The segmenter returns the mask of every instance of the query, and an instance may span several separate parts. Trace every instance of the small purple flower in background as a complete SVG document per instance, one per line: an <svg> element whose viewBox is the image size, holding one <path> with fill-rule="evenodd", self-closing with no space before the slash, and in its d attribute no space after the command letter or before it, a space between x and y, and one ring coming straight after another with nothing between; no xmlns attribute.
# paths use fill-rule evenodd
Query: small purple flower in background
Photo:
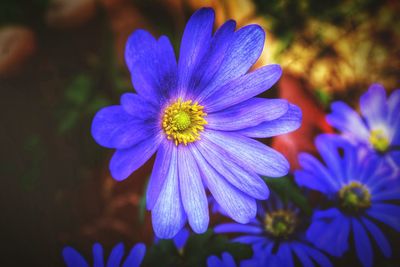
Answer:
<svg viewBox="0 0 400 267"><path fill-rule="evenodd" d="M397 170L395 175L399 176L400 166L400 89L395 90L388 99L385 90L380 84L372 84L366 93L361 96L360 101L361 116L354 110L345 103L341 101L334 102L331 106L332 110L331 114L327 115L327 121L333 126L339 130L354 143L361 144L370 149L384 155L391 165Z"/></svg>
<svg viewBox="0 0 400 267"><path fill-rule="evenodd" d="M294 266L295 261L293 256L295 255L303 266L312 266L311 262L315 261L319 266L332 266L330 260L322 253L315 248L309 242L305 240L305 232L307 221L303 220L304 216L301 216L299 209L290 203L284 205L276 195L272 194L270 200L266 201L260 201L258 207L258 212L257 217L248 224L228 223L219 225L214 228L216 233L238 233L242 235L233 239L234 242L239 242L252 245L254 254L252 259L248 260L244 260L241 264L242 267L250 267L261 266L265 267L286 266Z"/></svg>
<svg viewBox="0 0 400 267"><path fill-rule="evenodd" d="M326 165L321 164L313 155L305 153L299 154L299 161L302 169L295 172L295 179L298 184L321 192L333 203L334 207L324 210L318 210L314 212L311 224L307 232L307 238L316 246L335 256L340 257L349 249L349 238L352 231L357 255L363 266L373 266L373 253L371 238L375 241L385 257L391 257L391 248L389 242L376 223L380 222L400 232L400 206L386 202L400 199L400 189L398 181L391 179L392 169L382 164L376 154L369 154L360 156L359 150L342 137L335 135L320 135L316 140L316 145L320 154Z"/></svg>
<svg viewBox="0 0 400 267"><path fill-rule="evenodd" d="M207 262L207 267L237 267L237 266L233 258L229 253L225 252L221 254L223 255L222 256L221 259L216 256L212 255L213 256L208 257Z"/></svg>
<svg viewBox="0 0 400 267"><path fill-rule="evenodd" d="M245 224L256 215L256 199L268 199L269 189L259 175L278 177L286 175L289 169L288 161L278 152L252 138L266 138L289 132L299 128L301 121L301 110L283 99L267 99L254 97L273 86L280 77L282 72L279 65L268 65L247 74L260 55L264 44L264 32L259 25L250 25L235 31L236 23L230 19L213 34L214 10L207 8L199 9L190 19L183 34L178 64L168 37L162 36L157 40L144 30L137 30L128 38L125 57L137 94L128 93L121 96L121 105L104 108L97 113L92 124L92 135L101 146L117 149L110 162L111 175L117 180L123 180L140 167L157 151L155 162L147 190L147 208L152 211L152 224L156 235L161 238L173 238L188 220L193 232L202 233L207 230L209 219L208 205L205 187L209 190L218 203L232 219Z"/></svg>
<svg viewBox="0 0 400 267"><path fill-rule="evenodd" d="M122 243L117 244L112 250L105 265L102 245L96 242L93 246L93 267L139 267L142 262L146 252L146 248L144 244L140 243L136 244L130 251L126 257L122 265L121 264L122 259L124 255L124 247ZM68 267L88 267L90 266L86 260L82 256L78 251L71 247L68 246L63 249L62 255L63 254L64 261Z"/></svg>

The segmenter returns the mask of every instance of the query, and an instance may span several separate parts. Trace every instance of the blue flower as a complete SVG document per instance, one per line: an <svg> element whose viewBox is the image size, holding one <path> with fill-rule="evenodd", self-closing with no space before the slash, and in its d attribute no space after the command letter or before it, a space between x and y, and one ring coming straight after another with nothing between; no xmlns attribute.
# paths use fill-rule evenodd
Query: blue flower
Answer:
<svg viewBox="0 0 400 267"><path fill-rule="evenodd" d="M361 116L354 110L345 103L341 101L335 102L331 105L332 113L327 116L327 121L333 126L339 130L354 143L363 145L365 147L382 155L397 171L397 175L399 175L400 167L400 100L400 89L396 90L387 98L385 90L380 84L372 84L366 93L361 96L360 101Z"/></svg>
<svg viewBox="0 0 400 267"><path fill-rule="evenodd" d="M302 169L295 172L295 179L298 184L324 193L333 206L325 210L318 210L314 212L311 224L307 232L307 238L316 246L335 256L340 257L349 249L350 234L352 231L356 253L363 266L373 266L373 251L371 243L372 238L386 257L391 256L391 248L387 239L378 226L378 221L400 232L400 206L386 202L400 199L400 189L398 181L391 179L391 169L381 163L376 154L360 155L359 150L342 137L335 135L322 135L316 138L316 145L325 165L321 163L312 155L305 153L299 154L299 161Z"/></svg>
<svg viewBox="0 0 400 267"><path fill-rule="evenodd" d="M130 251L123 264L121 266L121 262L124 255L124 247L122 243L117 244L113 249L109 255L107 263L105 263L103 253L103 247L98 243L93 244L93 267L133 267L139 267L145 255L146 249L144 244L140 243L136 244ZM81 254L72 247L67 246L63 250L62 254L65 262L68 267L88 267L90 266Z"/></svg>
<svg viewBox="0 0 400 267"><path fill-rule="evenodd" d="M140 167L156 152L156 158L147 191L147 209L152 210L152 224L156 235L161 238L173 238L187 221L195 233L202 233L207 230L209 219L208 205L205 187L209 190L220 206L236 221L246 223L256 215L256 199L268 199L268 187L259 176L280 177L288 173L289 165L286 159L278 152L251 138L265 138L293 131L299 127L302 118L299 108L281 99L267 99L254 97L275 85L282 72L279 65L269 65L247 73L258 58L264 46L264 32L259 25L250 25L235 31L236 23L231 20L222 25L213 36L214 14L213 9L205 8L199 10L190 18L182 38L179 61L175 59L174 51L168 38L163 36L157 40L146 31L137 30L129 38L126 46L125 57L137 94L127 93L121 96L121 104L104 108L96 114L92 124L92 135L100 145L116 149L110 163L111 174L117 180L123 180Z"/></svg>
<svg viewBox="0 0 400 267"><path fill-rule="evenodd" d="M208 257L207 262L207 267L237 267L237 266L233 258L229 253L225 252L221 254L223 255L222 256L220 260L217 256L211 255L213 256Z"/></svg>
<svg viewBox="0 0 400 267"><path fill-rule="evenodd" d="M305 231L308 222L301 214L298 208L291 203L284 204L276 195L272 194L270 200L258 203L258 212L257 217L248 224L227 223L216 226L214 230L217 233L238 233L242 234L231 241L252 245L254 254L252 259L243 261L241 267L265 267L286 266L290 267L294 266L294 254L303 266L313 266L313 261L322 266L332 266L330 260L305 239Z"/></svg>

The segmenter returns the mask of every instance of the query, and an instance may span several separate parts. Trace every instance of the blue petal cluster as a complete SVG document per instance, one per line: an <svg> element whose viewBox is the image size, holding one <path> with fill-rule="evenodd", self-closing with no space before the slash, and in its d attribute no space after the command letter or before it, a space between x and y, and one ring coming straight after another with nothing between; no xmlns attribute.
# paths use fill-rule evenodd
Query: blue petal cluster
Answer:
<svg viewBox="0 0 400 267"><path fill-rule="evenodd" d="M258 213L256 218L246 225L235 223L227 223L216 226L214 230L217 233L239 233L240 235L231 241L248 244L252 246L254 252L253 259L245 260L241 263L241 267L257 267L294 266L294 255L303 266L313 266L312 262L314 261L320 266L328 267L332 265L329 259L309 242L305 238L306 217L301 216L299 209L291 203L285 204L273 193L268 201L263 201L258 203ZM268 216L277 212L282 214L289 213L293 215L293 230L288 231L288 235L275 235L269 231L266 222ZM278 220L281 218L275 218Z"/></svg>
<svg viewBox="0 0 400 267"><path fill-rule="evenodd" d="M341 136L325 134L316 138L316 146L325 164L321 163L318 159L307 153L300 154L299 159L302 169L295 172L296 182L301 186L322 192L331 203L330 208L315 211L312 218L312 222L307 232L307 238L316 246L334 256L341 257L349 248L349 244L354 243L356 253L363 266L373 266L373 258L372 239L376 243L384 256L389 257L391 253L391 247L385 235L378 225L382 223L400 232L400 206L392 202L400 199L400 190L399 181L392 178L393 170L386 165L382 164L377 153L370 153L366 154Z"/></svg>
<svg viewBox="0 0 400 267"><path fill-rule="evenodd" d="M141 264L145 255L146 249L145 245L141 243L136 244L130 251L128 255L126 256L125 261L121 264L122 259L124 255L124 247L122 243L117 244L112 250L110 254L106 263L105 264L102 245L96 242L93 246L93 267L139 267ZM63 254L64 261L68 267L89 267L90 265L78 251L71 247L68 246L63 249L62 255Z"/></svg>
<svg viewBox="0 0 400 267"><path fill-rule="evenodd" d="M207 267L237 267L237 266L233 258L229 253L225 252L221 254L223 255L222 256L221 259L216 256L212 255L213 256L208 257L207 262Z"/></svg>
<svg viewBox="0 0 400 267"><path fill-rule="evenodd" d="M360 101L360 105L361 115L342 101L335 102L331 105L332 113L327 116L327 121L333 126L342 132L343 135L355 144L376 152L395 169L394 175L400 178L400 89L393 91L389 98L386 96L386 92L382 85L378 84L374 84L369 87L368 91L361 96Z"/></svg>
<svg viewBox="0 0 400 267"><path fill-rule="evenodd" d="M281 76L282 71L279 65L268 65L247 73L263 51L265 33L259 25L249 25L235 31L236 23L230 19L213 34L214 11L208 7L197 11L190 19L186 26L182 39L178 63L172 46L166 35L156 39L144 30L137 30L129 38L126 46L125 57L136 93L123 94L120 105L103 108L96 114L92 124L92 134L97 143L105 147L117 149L110 162L111 175L118 181L124 180L141 166L156 153L156 157L147 192L147 209L152 210L152 222L155 233L159 238L173 238L187 221L195 233L204 233L207 229L210 218L205 187L209 190L217 202L231 218L240 223L246 223L256 216L256 199L268 199L269 189L259 175L278 177L286 175L290 165L281 154L253 138L266 138L296 130L301 124L301 110L283 99L267 99L255 97L273 86ZM183 104L187 113L178 110Z"/></svg>

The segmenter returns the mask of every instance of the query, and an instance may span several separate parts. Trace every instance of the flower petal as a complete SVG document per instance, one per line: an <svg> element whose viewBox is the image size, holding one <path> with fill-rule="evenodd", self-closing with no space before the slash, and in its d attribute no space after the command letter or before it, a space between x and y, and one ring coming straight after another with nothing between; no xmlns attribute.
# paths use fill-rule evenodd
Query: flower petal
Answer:
<svg viewBox="0 0 400 267"><path fill-rule="evenodd" d="M124 110L121 106L110 106L104 108L97 112L92 122L91 131L93 137L97 143L104 147L121 149L128 148L142 141L153 134L153 131L149 125L145 124L143 120L135 118L126 112Z"/></svg>
<svg viewBox="0 0 400 267"><path fill-rule="evenodd" d="M180 231L186 221L186 217L182 203L179 188L178 171L177 150L174 146L175 149L172 148L170 168L161 191L152 211L152 222L154 231L157 237L162 238L172 238Z"/></svg>
<svg viewBox="0 0 400 267"><path fill-rule="evenodd" d="M372 222L364 217L361 217L362 222L367 229L375 240L383 254L387 258L391 256L392 252L390 245L387 239L381 230Z"/></svg>
<svg viewBox="0 0 400 267"><path fill-rule="evenodd" d="M248 25L235 32L231 40L231 43L227 49L217 72L213 76L208 85L200 93L196 99L196 101L201 102L206 101L206 99L213 99L212 95L217 91L221 91L221 87L232 80L244 75L257 60L261 53L264 45L265 35L264 31L259 25ZM226 92L225 88L222 92ZM264 88L264 90L269 88ZM240 101L236 103L242 102Z"/></svg>
<svg viewBox="0 0 400 267"><path fill-rule="evenodd" d="M363 266L366 267L372 266L373 260L373 253L370 240L365 230L363 225L361 225L358 221L358 219L353 218L352 221L352 226L354 235L354 239L356 251L358 258L362 263Z"/></svg>
<svg viewBox="0 0 400 267"><path fill-rule="evenodd" d="M148 139L141 142L130 148L121 150L117 150L112 157L110 163L109 167L113 178L119 181L126 179L130 175L144 164L155 152L158 148L162 138L161 136L155 136L153 137L149 137Z"/></svg>
<svg viewBox="0 0 400 267"><path fill-rule="evenodd" d="M392 204L374 204L366 211L368 215L375 219L384 223L393 228L397 231L400 231L400 206L399 206Z"/></svg>
<svg viewBox="0 0 400 267"><path fill-rule="evenodd" d="M132 248L124 263L122 267L139 267L142 262L146 252L146 248L144 244L142 243L138 243Z"/></svg>
<svg viewBox="0 0 400 267"><path fill-rule="evenodd" d="M289 169L289 164L285 158L281 154L265 145L255 140L242 136L238 134L225 132L221 133L217 131L208 130L203 134L202 138L211 142L225 150L234 160L242 166L245 166L250 168L258 174L270 177L280 177L286 175Z"/></svg>
<svg viewBox="0 0 400 267"><path fill-rule="evenodd" d="M382 85L378 84L374 84L369 87L367 92L363 94L360 98L360 108L362 113L367 121L370 128L374 128L386 122L386 117L388 114L388 107L386 101L386 92Z"/></svg>
<svg viewBox="0 0 400 267"><path fill-rule="evenodd" d="M102 244L96 243L93 246L92 250L93 254L94 267L104 267L104 260L103 249L101 245Z"/></svg>
<svg viewBox="0 0 400 267"><path fill-rule="evenodd" d="M140 95L148 101L158 105L166 99L166 84L170 86L172 84L175 88L176 76L177 74L175 56L173 54L173 50L171 45L166 37L162 37L159 42L149 33L143 30L137 30L131 34L127 41L125 52L125 59L128 67L131 73L132 82L135 89L138 93Z"/></svg>
<svg viewBox="0 0 400 267"><path fill-rule="evenodd" d="M73 248L68 246L64 248L62 253L63 255L64 261L68 267L89 267L88 263L85 260L80 253Z"/></svg>
<svg viewBox="0 0 400 267"><path fill-rule="evenodd" d="M124 110L132 116L139 119L144 120L154 117L156 117L156 110L152 103L147 101L142 97L140 95L132 93L126 93L121 96L121 100L120 101L122 106Z"/></svg>
<svg viewBox="0 0 400 267"><path fill-rule="evenodd" d="M312 267L316 266L314 264L307 253L305 252L300 244L296 242L291 246L293 250L297 256L297 257L302 264L302 266L308 267Z"/></svg>
<svg viewBox="0 0 400 267"><path fill-rule="evenodd" d="M288 110L285 114L278 118L274 120L264 122L256 126L240 130L237 132L249 137L256 138L265 138L279 135L288 133L293 131L299 128L301 124L302 118L302 113L299 107L289 103Z"/></svg>
<svg viewBox="0 0 400 267"><path fill-rule="evenodd" d="M367 142L369 137L369 131L367 127L357 112L342 101L332 102L331 106L332 112L326 116L327 122L340 131L350 133L356 136L365 142Z"/></svg>
<svg viewBox="0 0 400 267"><path fill-rule="evenodd" d="M206 140L202 140L202 142L199 142L196 146L202 155L215 170L229 182L233 185L238 189L252 197L263 200L268 198L269 194L269 190L265 182L253 171L242 167L237 164L234 160L230 158L229 153L211 143Z"/></svg>
<svg viewBox="0 0 400 267"><path fill-rule="evenodd" d="M242 102L251 98L271 88L279 79L282 73L282 69L279 65L271 64L273 65L268 65L256 70L253 72L230 81L219 87L211 93L203 100L198 97L198 101L204 105L206 113L210 113L218 111Z"/></svg>
<svg viewBox="0 0 400 267"><path fill-rule="evenodd" d="M108 259L106 267L111 267L120 266L124 252L124 245L121 243L119 243L113 248Z"/></svg>
<svg viewBox="0 0 400 267"><path fill-rule="evenodd" d="M223 253L222 254L222 260L224 264L224 267L236 267L236 264L233 258L229 253L225 252Z"/></svg>
<svg viewBox="0 0 400 267"><path fill-rule="evenodd" d="M294 267L294 262L292 253L288 243L281 243L278 249L277 256L280 260L281 264L282 262L285 267Z"/></svg>
<svg viewBox="0 0 400 267"><path fill-rule="evenodd" d="M221 176L208 164L200 153L197 149L192 149L192 153L196 159L197 163L202 174L203 179L211 193L219 205L223 208L227 215L236 221L242 223L246 223L250 221L250 219L254 218L256 214L256 203L254 199L243 193L235 188L230 184Z"/></svg>
<svg viewBox="0 0 400 267"><path fill-rule="evenodd" d="M221 224L217 226L214 228L214 232L219 234L222 233L240 233L255 234L259 234L263 232L263 229L259 227L251 225L246 224L230 223L224 223L226 224Z"/></svg>
<svg viewBox="0 0 400 267"><path fill-rule="evenodd" d="M178 149L178 163L179 183L183 206L186 212L190 226L191 226L195 233L202 233L206 231L208 226L209 220L208 203L203 184L202 183L201 176L195 160L187 147L180 146Z"/></svg>
<svg viewBox="0 0 400 267"><path fill-rule="evenodd" d="M219 267L223 266L223 263L217 256L213 255L209 257L208 256L207 263L207 267Z"/></svg>
<svg viewBox="0 0 400 267"><path fill-rule="evenodd" d="M207 128L217 130L230 131L242 129L255 126L266 121L271 121L280 117L286 113L288 109L288 104L286 100L280 99L273 99L253 98L218 112L209 114L207 116Z"/></svg>
<svg viewBox="0 0 400 267"><path fill-rule="evenodd" d="M301 244L302 249L307 252L307 253L319 266L324 267L331 267L333 266L329 258L319 251L318 250L311 247L310 246Z"/></svg>
<svg viewBox="0 0 400 267"><path fill-rule="evenodd" d="M215 14L212 8L201 8L193 14L186 25L181 42L180 53L178 65L179 76L178 91L179 89L178 95L183 97L189 87L192 76L197 64L200 62L210 45Z"/></svg>
<svg viewBox="0 0 400 267"><path fill-rule="evenodd" d="M169 141L165 141L161 143L161 144L158 150L152 172L149 181L147 188L146 197L146 206L148 210L151 210L154 206L162 189L170 167L171 162L172 148L175 145Z"/></svg>

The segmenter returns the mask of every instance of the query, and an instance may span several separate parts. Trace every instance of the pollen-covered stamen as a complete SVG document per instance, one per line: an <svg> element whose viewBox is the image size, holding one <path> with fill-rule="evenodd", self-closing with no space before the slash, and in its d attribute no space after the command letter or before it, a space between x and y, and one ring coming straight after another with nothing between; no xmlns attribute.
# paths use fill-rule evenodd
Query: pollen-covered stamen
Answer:
<svg viewBox="0 0 400 267"><path fill-rule="evenodd" d="M290 236L294 231L297 225L297 218L296 214L292 211L288 210L278 210L267 214L264 221L266 231L273 236L279 238L286 238Z"/></svg>
<svg viewBox="0 0 400 267"><path fill-rule="evenodd" d="M362 209L367 208L371 206L371 196L368 188L364 185L358 182L352 182L347 185L343 186L339 192L340 205L345 211L356 212Z"/></svg>
<svg viewBox="0 0 400 267"><path fill-rule="evenodd" d="M165 109L163 117L162 124L163 129L169 140L173 140L176 145L182 143L186 145L197 140L200 140L200 134L204 129L204 125L208 123L204 118L207 114L203 112L204 107L200 105L196 102L192 104L192 100L184 101L184 103L180 97L178 100L169 106Z"/></svg>
<svg viewBox="0 0 400 267"><path fill-rule="evenodd" d="M370 135L369 140L374 149L380 152L385 152L389 147L389 140L387 136L383 130L381 129L375 129L370 132Z"/></svg>

